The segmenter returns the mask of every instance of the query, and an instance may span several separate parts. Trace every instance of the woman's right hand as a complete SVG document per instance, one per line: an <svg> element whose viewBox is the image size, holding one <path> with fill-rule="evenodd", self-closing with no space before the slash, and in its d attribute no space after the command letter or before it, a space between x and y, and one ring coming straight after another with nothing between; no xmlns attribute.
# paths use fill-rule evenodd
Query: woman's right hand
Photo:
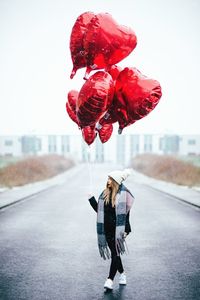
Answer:
<svg viewBox="0 0 200 300"><path fill-rule="evenodd" d="M124 239L126 238L128 234L127 234L125 231L123 235Z"/></svg>

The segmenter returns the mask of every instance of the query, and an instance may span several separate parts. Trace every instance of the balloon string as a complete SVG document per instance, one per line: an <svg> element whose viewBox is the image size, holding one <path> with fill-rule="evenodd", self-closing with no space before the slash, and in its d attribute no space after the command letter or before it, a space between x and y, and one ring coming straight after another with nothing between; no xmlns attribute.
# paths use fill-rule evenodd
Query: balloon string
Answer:
<svg viewBox="0 0 200 300"><path fill-rule="evenodd" d="M92 194L93 190L92 192L93 187L92 176L92 170L91 155L91 146L89 146L88 155L88 162L89 176L89 193Z"/></svg>

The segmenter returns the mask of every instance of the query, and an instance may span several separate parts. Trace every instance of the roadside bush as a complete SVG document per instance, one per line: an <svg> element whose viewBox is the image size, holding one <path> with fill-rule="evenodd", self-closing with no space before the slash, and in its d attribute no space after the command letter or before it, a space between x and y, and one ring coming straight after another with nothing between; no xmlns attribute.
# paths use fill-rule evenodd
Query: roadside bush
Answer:
<svg viewBox="0 0 200 300"><path fill-rule="evenodd" d="M151 154L142 154L144 155L139 155L135 157L132 161L132 167L136 170L148 176L153 177L157 179L166 181L174 183L181 185L191 186L200 185L200 168L188 162L185 162L176 158L172 156L162 156Z"/></svg>
<svg viewBox="0 0 200 300"><path fill-rule="evenodd" d="M24 184L30 183L47 179L65 171L70 168L74 165L73 161L62 156L56 155L47 155L39 157L30 157L12 164L0 169L0 185L8 187L26 185Z"/></svg>

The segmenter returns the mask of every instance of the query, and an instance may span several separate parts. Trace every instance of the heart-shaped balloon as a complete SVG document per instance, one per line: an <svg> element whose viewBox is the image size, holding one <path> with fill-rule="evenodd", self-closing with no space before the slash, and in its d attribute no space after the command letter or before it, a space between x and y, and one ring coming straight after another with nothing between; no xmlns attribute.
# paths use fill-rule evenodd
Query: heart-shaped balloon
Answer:
<svg viewBox="0 0 200 300"><path fill-rule="evenodd" d="M105 114L102 116L96 124L96 129L98 130L102 128L105 124L112 124L118 121L118 117L115 113L114 109L113 104L112 104Z"/></svg>
<svg viewBox="0 0 200 300"><path fill-rule="evenodd" d="M85 12L78 17L72 29L70 39L70 46L71 56L73 64L73 69L70 78L73 78L76 73L77 70L81 68L86 67L87 64L86 59L84 45L84 39L87 28L90 21L95 15L94 13L90 12Z"/></svg>
<svg viewBox="0 0 200 300"><path fill-rule="evenodd" d="M79 127L79 122L76 115L76 105L78 97L79 92L75 90L71 90L68 94L68 102L66 104L66 109L69 116Z"/></svg>
<svg viewBox="0 0 200 300"><path fill-rule="evenodd" d="M75 114L76 112L76 107L78 99L79 92L75 90L71 90L70 92L69 90L68 96L68 100L69 104L73 110Z"/></svg>
<svg viewBox="0 0 200 300"><path fill-rule="evenodd" d="M110 14L106 13L101 13L96 15L92 18L87 26L87 30L84 39L84 48L86 52L87 62L87 68L85 78L87 78L91 70L106 68L119 62L129 55L133 51L137 44L137 39L135 33L132 29L125 26L120 25L114 20Z"/></svg>
<svg viewBox="0 0 200 300"><path fill-rule="evenodd" d="M116 80L122 70L122 68L116 65L114 65L110 66L107 70L107 71L112 77L114 81Z"/></svg>
<svg viewBox="0 0 200 300"><path fill-rule="evenodd" d="M114 83L112 78L110 74L102 71L98 71L89 78L84 84L81 89L79 93L77 105L77 109L76 113L81 127L91 126L95 126L96 123L105 112L106 112L112 101L114 93Z"/></svg>
<svg viewBox="0 0 200 300"><path fill-rule="evenodd" d="M74 114L74 112L70 106L68 102L66 104L66 110L68 114L72 121L74 121L79 127L79 123L77 119L76 114Z"/></svg>
<svg viewBox="0 0 200 300"><path fill-rule="evenodd" d="M111 124L105 124L101 127L102 128L98 130L99 136L100 139L102 143L103 143L107 142L110 138L112 134L113 130L113 125Z"/></svg>
<svg viewBox="0 0 200 300"><path fill-rule="evenodd" d="M146 116L155 108L159 101L162 95L161 87L158 81L149 78L144 75L142 75L140 71L135 68L126 68L120 72L115 84L115 96L113 102L114 112L117 116L119 124L119 133L122 133L123 128Z"/></svg>
<svg viewBox="0 0 200 300"><path fill-rule="evenodd" d="M82 135L86 143L89 145L93 143L96 137L97 133L95 130L94 126L86 126L88 127L84 127L82 130Z"/></svg>

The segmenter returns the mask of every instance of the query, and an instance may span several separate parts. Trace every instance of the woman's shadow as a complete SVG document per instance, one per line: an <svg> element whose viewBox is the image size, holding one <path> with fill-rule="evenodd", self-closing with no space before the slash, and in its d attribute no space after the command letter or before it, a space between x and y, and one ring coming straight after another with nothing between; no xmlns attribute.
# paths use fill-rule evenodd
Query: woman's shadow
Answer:
<svg viewBox="0 0 200 300"><path fill-rule="evenodd" d="M125 298L125 294L126 286L124 285L120 285L118 290L109 290L105 291L101 299L102 300L124 300Z"/></svg>

